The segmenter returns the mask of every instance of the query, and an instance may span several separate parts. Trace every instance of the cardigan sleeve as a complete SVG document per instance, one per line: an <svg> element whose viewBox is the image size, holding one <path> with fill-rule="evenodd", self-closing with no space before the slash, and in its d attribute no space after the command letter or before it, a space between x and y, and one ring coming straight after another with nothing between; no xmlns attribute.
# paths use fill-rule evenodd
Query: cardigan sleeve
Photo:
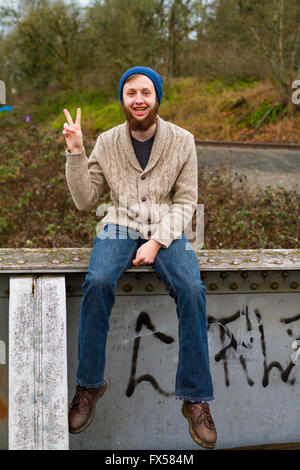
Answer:
<svg viewBox="0 0 300 470"><path fill-rule="evenodd" d="M100 197L104 192L106 185L106 180L99 162L99 156L101 149L100 135L89 158L87 158L84 148L80 154L71 154L67 148L66 153L66 178L69 189L74 202L78 210L83 211L87 211L93 208L97 203Z"/></svg>
<svg viewBox="0 0 300 470"><path fill-rule="evenodd" d="M188 157L185 162L179 174L173 187L173 201L168 212L157 226L151 238L162 244L167 249L175 239L181 238L182 233L191 221L198 202L198 178L197 155L196 148L193 135L189 133Z"/></svg>

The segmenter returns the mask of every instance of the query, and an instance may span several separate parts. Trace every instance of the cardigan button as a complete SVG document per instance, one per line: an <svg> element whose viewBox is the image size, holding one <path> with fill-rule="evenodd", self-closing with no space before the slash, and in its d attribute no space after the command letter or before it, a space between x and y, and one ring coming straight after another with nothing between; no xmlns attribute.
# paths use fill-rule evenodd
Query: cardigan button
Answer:
<svg viewBox="0 0 300 470"><path fill-rule="evenodd" d="M144 195L144 198L143 196L141 200L144 202L146 201L146 197Z"/></svg>
<svg viewBox="0 0 300 470"><path fill-rule="evenodd" d="M148 231L148 236L152 235L151 234L151 231Z"/></svg>
<svg viewBox="0 0 300 470"><path fill-rule="evenodd" d="M143 180L147 177L145 175L141 175L141 179Z"/></svg>

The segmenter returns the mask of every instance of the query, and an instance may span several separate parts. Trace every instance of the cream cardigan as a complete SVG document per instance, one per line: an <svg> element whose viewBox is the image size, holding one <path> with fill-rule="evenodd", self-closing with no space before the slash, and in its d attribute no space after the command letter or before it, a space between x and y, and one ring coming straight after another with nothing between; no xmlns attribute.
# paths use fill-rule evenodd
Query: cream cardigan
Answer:
<svg viewBox="0 0 300 470"><path fill-rule="evenodd" d="M95 207L104 191L107 182L110 188L110 197L113 205L109 207L107 215L99 222L97 233L107 224L117 224L129 227L140 232L145 239L153 239L162 244L164 248L168 248L174 239L180 238L188 224L191 224L193 214L197 205L198 195L198 183L197 158L194 137L190 132L164 120L158 116L158 123L151 153L146 168L142 169L135 155L127 122L100 134L91 155L88 159L84 150L79 154L72 154L66 149L66 175L67 183L76 207L80 210L89 210ZM103 215L107 207L99 205L96 215Z"/></svg>

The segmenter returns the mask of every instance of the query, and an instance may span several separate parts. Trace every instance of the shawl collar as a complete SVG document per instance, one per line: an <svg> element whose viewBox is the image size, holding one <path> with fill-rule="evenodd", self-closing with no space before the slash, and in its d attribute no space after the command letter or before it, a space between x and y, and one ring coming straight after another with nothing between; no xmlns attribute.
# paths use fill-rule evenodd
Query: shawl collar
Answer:
<svg viewBox="0 0 300 470"><path fill-rule="evenodd" d="M136 157L132 143L129 128L127 120L123 125L121 136L121 140L124 150L126 156L132 166L136 169L142 173L146 173L152 169L159 159L163 152L166 140L165 138L167 129L166 128L166 124L164 120L157 116L157 126L154 140L151 152L146 168L143 170L140 165Z"/></svg>

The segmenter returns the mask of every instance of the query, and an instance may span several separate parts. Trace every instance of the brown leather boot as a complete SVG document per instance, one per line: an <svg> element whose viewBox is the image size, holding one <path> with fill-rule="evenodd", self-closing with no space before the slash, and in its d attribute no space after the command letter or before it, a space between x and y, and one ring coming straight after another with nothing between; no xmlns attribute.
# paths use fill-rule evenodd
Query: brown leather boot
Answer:
<svg viewBox="0 0 300 470"><path fill-rule="evenodd" d="M209 405L208 403L190 403L185 401L182 406L182 413L184 417L188 419L189 423L189 431L194 441L203 448L212 449L215 447L217 439L217 434L213 420L210 414Z"/></svg>
<svg viewBox="0 0 300 470"><path fill-rule="evenodd" d="M86 429L92 421L95 414L95 412L97 401L105 392L107 387L106 383L98 388L92 389L86 389L78 384L76 388L76 392L72 401L69 408L69 429L70 433L79 433Z"/></svg>

